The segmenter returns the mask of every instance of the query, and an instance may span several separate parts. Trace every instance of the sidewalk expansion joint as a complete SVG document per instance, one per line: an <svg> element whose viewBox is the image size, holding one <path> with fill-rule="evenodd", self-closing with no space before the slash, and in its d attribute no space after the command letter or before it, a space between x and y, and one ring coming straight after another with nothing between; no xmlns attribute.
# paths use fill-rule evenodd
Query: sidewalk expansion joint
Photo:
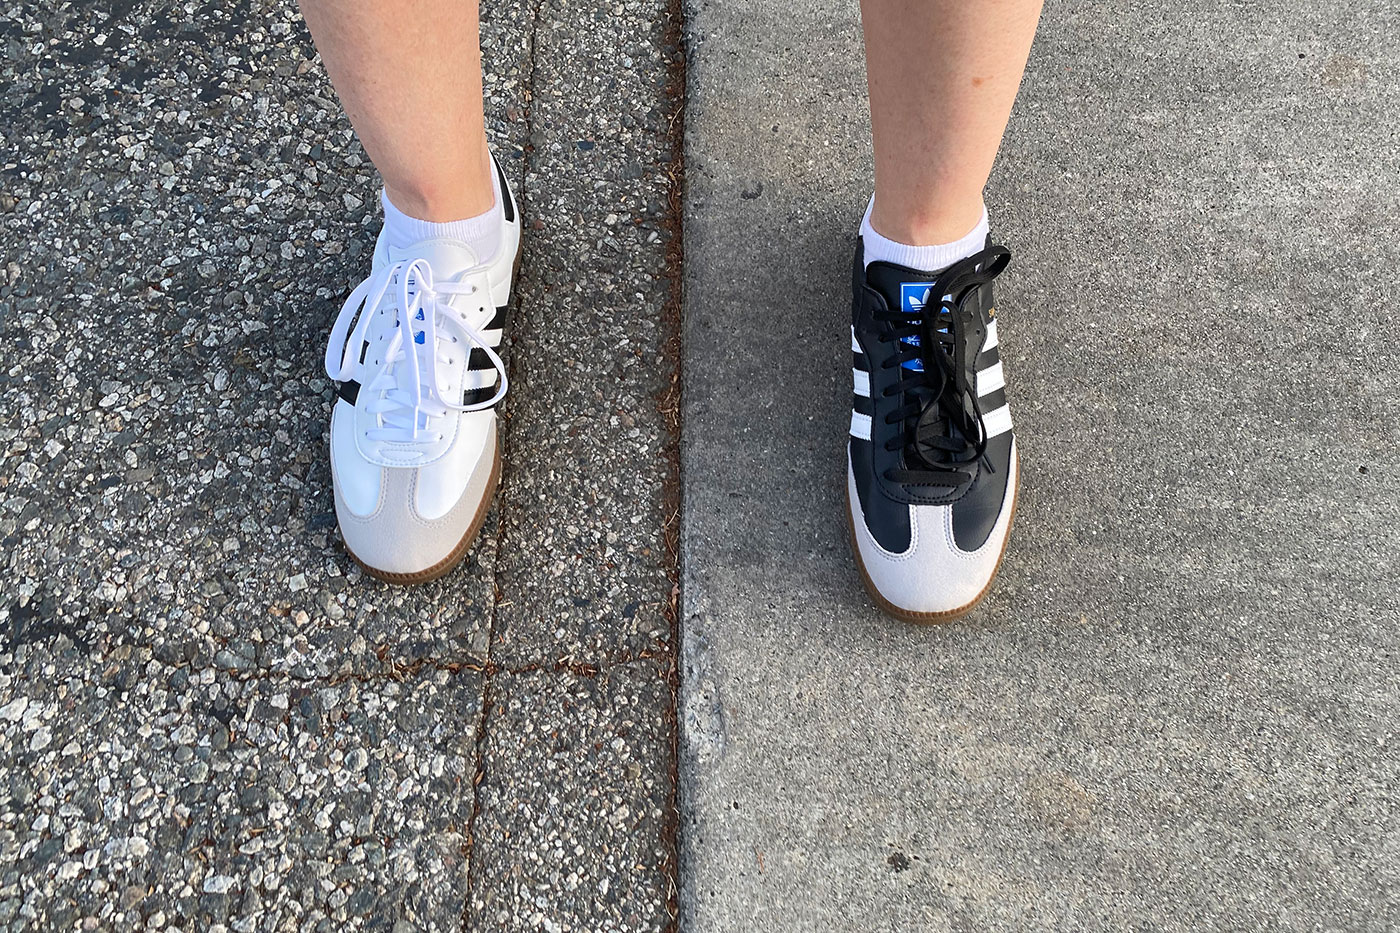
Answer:
<svg viewBox="0 0 1400 933"><path fill-rule="evenodd" d="M662 315L663 325L668 331L663 350L672 377L656 402L666 429L664 452L667 462L664 507L663 541L673 583L664 611L670 635L664 670L667 684L667 705L664 713L671 741L669 753L669 788L661 830L665 854L662 869L666 879L667 933L677 933L680 927L680 723L679 719L681 630L680 621L681 592L680 543L683 490L681 470L681 416L683 373L683 320L684 206L686 171L684 140L687 92L687 73L684 0L668 0L669 19L662 44L674 50L666 92L673 110L669 126L671 142L668 219L671 229L664 272L670 288Z"/></svg>

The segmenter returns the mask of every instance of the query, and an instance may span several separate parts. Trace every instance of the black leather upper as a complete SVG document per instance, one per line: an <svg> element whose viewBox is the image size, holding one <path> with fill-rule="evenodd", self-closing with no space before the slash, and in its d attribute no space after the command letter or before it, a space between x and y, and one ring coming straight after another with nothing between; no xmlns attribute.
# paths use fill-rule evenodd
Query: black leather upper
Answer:
<svg viewBox="0 0 1400 933"><path fill-rule="evenodd" d="M504 218L507 223L513 223L515 219L515 207L503 167L493 154L492 159L496 169L501 193Z"/></svg>
<svg viewBox="0 0 1400 933"><path fill-rule="evenodd" d="M884 395L903 378L898 365L889 365L898 348L888 336L893 325L875 318L876 313L899 307L900 282L937 281L939 274L874 262L867 273L864 262L864 243L858 238L853 269L852 323L861 358L870 377L870 399L856 399L856 410L871 413L871 440L850 437L850 453L856 488L867 526L880 547L897 554L908 549L910 540L910 505L952 505L954 537L959 548L973 551L986 541L1000 514L1010 472L1011 431L989 440L982 460L974 458L958 469L971 476L971 481L938 486L908 484L891 480L887 474L908 468L905 446L895 442L904 426L887 420L904 403L899 393ZM956 324L954 363L965 371L975 394L977 370L995 362L996 348L983 352L993 307L991 283L981 285L961 304L965 311ZM1000 406L1001 402L990 397L985 400L984 412Z"/></svg>

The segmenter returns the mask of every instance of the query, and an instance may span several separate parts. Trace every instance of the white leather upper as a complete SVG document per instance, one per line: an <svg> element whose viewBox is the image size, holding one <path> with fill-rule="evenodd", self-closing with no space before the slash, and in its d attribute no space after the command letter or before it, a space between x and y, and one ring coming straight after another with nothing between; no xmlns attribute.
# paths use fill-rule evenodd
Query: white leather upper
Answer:
<svg viewBox="0 0 1400 933"><path fill-rule="evenodd" d="M345 399L337 399L332 410L330 448L334 479L344 503L354 516L365 517L376 511L381 493L383 468L366 461L359 452L356 443L355 410Z"/></svg>
<svg viewBox="0 0 1400 933"><path fill-rule="evenodd" d="M420 467L414 495L413 511L424 520L434 520L448 513L459 501L467 484L478 465L494 455L494 450L488 449L487 441L494 436L491 427L495 419L494 411L462 413L460 418L467 422L461 426L457 442L431 464ZM359 456L354 441L354 408L343 399L338 399L332 411L331 434L332 466L341 497L353 516L368 518L380 508L385 467L369 463Z"/></svg>
<svg viewBox="0 0 1400 933"><path fill-rule="evenodd" d="M492 436L491 427L497 418L494 409L458 414L459 428L457 442L450 446L444 455L420 470L415 492L415 511L425 519L432 520L444 515L452 509L460 499L477 464L494 456L494 449L488 451L486 441Z"/></svg>
<svg viewBox="0 0 1400 933"><path fill-rule="evenodd" d="M458 271L475 265L475 258L464 245L450 241L427 241L410 251L387 248L381 238L380 246L376 250L375 266L416 258L427 258L437 277L448 281L479 284L479 292L469 295L453 296L443 303L474 328L482 330L495 314L495 308L490 303L489 270ZM422 439L409 444L371 439L367 432L379 425L379 416L367 409L365 403L371 396L367 389L373 377L363 380L361 394L355 406L355 445L360 455L367 463L390 467L425 466L443 457L457 441L461 423L455 411L433 421L442 436L439 440ZM494 372L489 370L472 372L467 369L471 346L462 342L448 347L448 363L439 362L436 368L439 394L444 398L460 400L464 390L493 384ZM384 363L379 355L395 334L397 319L391 294L385 296L368 331L369 348L364 362L370 373L377 373ZM490 343L498 346L501 334L492 332Z"/></svg>

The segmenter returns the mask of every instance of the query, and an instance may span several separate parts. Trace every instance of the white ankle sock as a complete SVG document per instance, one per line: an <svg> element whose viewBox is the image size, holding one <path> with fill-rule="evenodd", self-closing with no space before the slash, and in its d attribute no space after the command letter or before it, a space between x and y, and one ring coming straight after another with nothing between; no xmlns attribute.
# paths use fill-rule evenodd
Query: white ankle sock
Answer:
<svg viewBox="0 0 1400 933"><path fill-rule="evenodd" d="M464 242L469 246L479 262L485 263L491 260L500 248L504 220L502 195L494 164L491 168L492 185L495 199L492 207L482 214L469 218L445 222L431 222L414 218L404 213L391 203L386 189L380 192L384 213L384 231L390 245L399 249L404 249L424 240L439 238L448 238Z"/></svg>
<svg viewBox="0 0 1400 933"><path fill-rule="evenodd" d="M951 243L919 246L904 244L887 238L873 229L870 220L874 205L874 196L872 196L860 227L860 234L864 243L864 263L868 267L871 262L882 261L926 272L940 271L984 248L989 229L987 212L984 206L979 222L969 233Z"/></svg>

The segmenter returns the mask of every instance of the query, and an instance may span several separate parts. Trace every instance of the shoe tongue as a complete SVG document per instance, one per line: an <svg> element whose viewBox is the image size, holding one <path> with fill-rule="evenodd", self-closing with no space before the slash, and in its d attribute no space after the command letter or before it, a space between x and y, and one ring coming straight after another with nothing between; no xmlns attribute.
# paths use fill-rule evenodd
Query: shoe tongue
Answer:
<svg viewBox="0 0 1400 933"><path fill-rule="evenodd" d="M479 261L474 251L463 241L446 238L436 238L417 242L406 248L399 248L388 244L388 256L390 263L409 262L419 259L426 261L431 269L432 280L436 283L456 282L462 279L465 272L479 267ZM452 295L441 298L442 302L450 307L462 308L469 299L463 296ZM410 278L410 292L414 288Z"/></svg>
<svg viewBox="0 0 1400 933"><path fill-rule="evenodd" d="M897 309L916 317L921 317L924 306L930 297L929 292L938 276L936 272L921 271L891 263L878 261L870 264L866 270L867 282L883 296L891 310Z"/></svg>
<svg viewBox="0 0 1400 933"><path fill-rule="evenodd" d="M435 280L454 281L464 271L480 264L480 260L465 242L446 238L437 238L417 242L406 248L398 248L390 244L388 248L388 256L391 263L423 259L431 266Z"/></svg>
<svg viewBox="0 0 1400 933"><path fill-rule="evenodd" d="M877 261L870 264L866 270L867 283L881 294L891 310L898 309L915 319L922 318L925 305L930 299L937 300L930 292L939 273L918 270L886 262ZM903 363L903 368L916 371L923 371L922 360L911 360ZM919 336L902 337L902 342L911 346L920 346Z"/></svg>

